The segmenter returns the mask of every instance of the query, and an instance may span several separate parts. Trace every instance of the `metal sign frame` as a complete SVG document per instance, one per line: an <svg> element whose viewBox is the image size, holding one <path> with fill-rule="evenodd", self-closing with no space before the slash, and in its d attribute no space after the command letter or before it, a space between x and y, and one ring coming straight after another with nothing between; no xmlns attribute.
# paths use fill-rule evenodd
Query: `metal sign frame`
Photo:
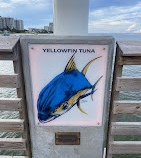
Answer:
<svg viewBox="0 0 141 158"><path fill-rule="evenodd" d="M108 111L109 107L108 107L110 92L109 94L110 89L110 85L113 59L114 49L115 40L110 36L74 36L70 37L64 36L53 36L49 35L51 36L27 36L23 37L20 39L21 45L23 64L25 84L26 94L28 109L29 121L31 136L32 148L32 152L34 157L43 157L43 158L50 155L52 151L52 150L56 150L56 152L59 156L63 155L65 151L63 150L67 150L67 148L63 146L62 149L56 147L55 142L55 133L60 132L80 132L81 134L81 145L80 145L75 148L78 152L74 152L74 150L71 146L69 151L72 151L72 157L85 157L87 154L87 157L92 158L90 157L97 158L102 158L104 147L105 133L106 135L105 129L108 115ZM59 126L39 127L35 125L34 116L33 101L32 94L31 77L29 57L29 44L68 44L72 45L74 44L101 45L107 45L108 47L108 55L107 68L106 73L107 71L106 80L106 85L104 95L104 104L103 111L102 126L98 127L98 126L94 127L88 126L89 127L77 126ZM55 153L50 156L55 158ZM89 140L89 143L85 142ZM43 149L40 150L39 147ZM91 146L87 145L90 144Z"/></svg>

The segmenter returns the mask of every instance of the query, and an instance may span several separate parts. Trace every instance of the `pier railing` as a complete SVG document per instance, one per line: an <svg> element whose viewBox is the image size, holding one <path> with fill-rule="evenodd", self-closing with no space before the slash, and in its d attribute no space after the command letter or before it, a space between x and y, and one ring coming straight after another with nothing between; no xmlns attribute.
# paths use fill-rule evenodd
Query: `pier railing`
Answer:
<svg viewBox="0 0 141 158"><path fill-rule="evenodd" d="M141 42L133 41L125 41L123 42L117 42L117 45L115 63L113 81L112 89L111 104L110 109L109 126L108 131L107 152L107 158L112 158L113 154L141 154L141 141L127 141L129 140L123 141L115 141L114 137L119 135L121 136L126 135L130 136L137 135L141 135L141 122L117 122L117 115L120 114L141 114L141 99L140 101L134 100L119 100L119 93L122 91L141 91L141 78L131 77L122 77L123 67L123 65L141 65Z"/></svg>
<svg viewBox="0 0 141 158"><path fill-rule="evenodd" d="M6 37L4 38L0 37L0 60L5 60L12 61L13 63L14 74L7 74L9 75L4 74L0 74L0 87L5 88L16 88L17 96L16 98L0 98L0 111L15 111L19 112L19 118L17 119L0 119L0 132L13 132L22 134L21 138L0 138L0 150L13 151L23 151L24 155L23 157L27 156L31 157L30 137L28 125L28 116L26 106L26 102L24 88L24 81L22 69L22 62L21 58L20 47L19 38L15 37L15 38ZM15 155L13 153L11 157ZM0 157L4 157L2 156L0 156Z"/></svg>

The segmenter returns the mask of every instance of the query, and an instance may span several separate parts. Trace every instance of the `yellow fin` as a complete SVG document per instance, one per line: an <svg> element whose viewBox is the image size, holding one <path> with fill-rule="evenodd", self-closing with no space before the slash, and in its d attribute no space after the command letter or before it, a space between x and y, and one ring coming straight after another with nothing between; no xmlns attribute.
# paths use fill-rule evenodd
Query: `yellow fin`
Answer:
<svg viewBox="0 0 141 158"><path fill-rule="evenodd" d="M99 57L98 57L92 60L86 65L82 71L82 74L85 75L86 75L87 70L91 63L99 58L103 57L101 56Z"/></svg>
<svg viewBox="0 0 141 158"><path fill-rule="evenodd" d="M77 105L80 111L83 113L88 115L85 111L84 112L80 106L80 101L78 101Z"/></svg>
<svg viewBox="0 0 141 158"><path fill-rule="evenodd" d="M78 70L74 61L74 55L76 54L73 54L73 55L70 59L66 66L65 71L66 72L74 70L78 71Z"/></svg>

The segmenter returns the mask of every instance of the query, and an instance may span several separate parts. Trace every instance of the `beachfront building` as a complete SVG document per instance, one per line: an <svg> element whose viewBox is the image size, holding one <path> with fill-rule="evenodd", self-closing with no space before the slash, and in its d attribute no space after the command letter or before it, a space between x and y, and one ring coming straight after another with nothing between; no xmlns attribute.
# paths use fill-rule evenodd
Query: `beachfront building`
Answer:
<svg viewBox="0 0 141 158"><path fill-rule="evenodd" d="M14 27L14 18L8 17L0 17L0 29L5 29L6 28L13 29Z"/></svg>
<svg viewBox="0 0 141 158"><path fill-rule="evenodd" d="M53 23L52 22L48 24L50 25L48 26L44 26L44 30L46 30L48 32L54 32Z"/></svg>
<svg viewBox="0 0 141 158"><path fill-rule="evenodd" d="M45 29L48 33L49 29L49 26L44 26L44 31Z"/></svg>
<svg viewBox="0 0 141 158"><path fill-rule="evenodd" d="M53 23L49 23L49 32L53 32L54 31L53 27Z"/></svg>
<svg viewBox="0 0 141 158"><path fill-rule="evenodd" d="M14 18L9 17L5 17L4 20L5 20L6 28L8 27L9 29L13 29L14 27Z"/></svg>
<svg viewBox="0 0 141 158"><path fill-rule="evenodd" d="M14 18L10 17L0 17L0 29L5 29L9 28L11 30L15 28L17 30L24 30L24 27L23 20L14 20Z"/></svg>
<svg viewBox="0 0 141 158"><path fill-rule="evenodd" d="M23 20L16 20L18 19L14 20L14 28L17 30L24 30L24 27Z"/></svg>
<svg viewBox="0 0 141 158"><path fill-rule="evenodd" d="M5 22L4 18L0 16L0 29L1 29L5 28L6 24L5 26Z"/></svg>
<svg viewBox="0 0 141 158"><path fill-rule="evenodd" d="M44 31L44 29L32 28L28 28L28 32L31 33L40 33Z"/></svg>

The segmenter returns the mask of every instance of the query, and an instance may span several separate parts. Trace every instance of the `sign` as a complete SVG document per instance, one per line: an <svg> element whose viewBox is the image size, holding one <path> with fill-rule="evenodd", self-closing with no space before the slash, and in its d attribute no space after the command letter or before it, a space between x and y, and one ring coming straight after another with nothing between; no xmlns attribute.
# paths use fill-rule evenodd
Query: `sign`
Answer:
<svg viewBox="0 0 141 158"><path fill-rule="evenodd" d="M43 158L47 157L58 158L58 157L65 158L67 157L72 158L86 157L93 158L102 158L103 156L105 136L105 131L108 114L108 107L110 87L110 83L112 68L112 61L114 49L114 39L111 37L97 37L91 36L85 37L81 36L76 37L56 36L26 36L21 38L21 46L26 93L29 122L33 157L38 158L38 157Z"/></svg>
<svg viewBox="0 0 141 158"><path fill-rule="evenodd" d="M60 133L55 133L55 141L56 145L80 145L80 132L58 132Z"/></svg>
<svg viewBox="0 0 141 158"><path fill-rule="evenodd" d="M105 79L107 66L107 62L108 46L104 45L79 45L41 44L30 44L29 47L30 67L31 75L34 106L35 122L37 126L97 126L101 126L102 122L103 109L104 99Z"/></svg>

